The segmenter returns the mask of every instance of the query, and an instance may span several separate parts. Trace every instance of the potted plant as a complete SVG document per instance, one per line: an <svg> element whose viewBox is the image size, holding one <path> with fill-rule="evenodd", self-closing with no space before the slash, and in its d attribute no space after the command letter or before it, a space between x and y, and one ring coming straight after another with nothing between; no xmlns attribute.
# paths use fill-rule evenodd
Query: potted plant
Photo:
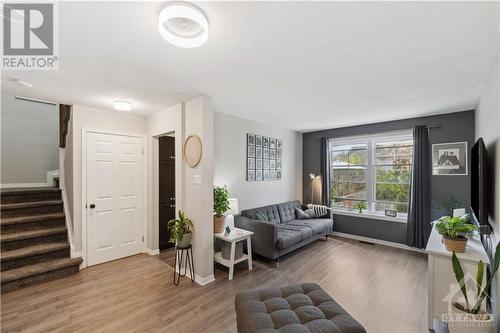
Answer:
<svg viewBox="0 0 500 333"><path fill-rule="evenodd" d="M214 186L213 191L213 196L214 204L213 202L214 222L214 233L222 233L224 230L224 226L225 218L224 214L230 209L229 202L229 193L226 186Z"/></svg>
<svg viewBox="0 0 500 333"><path fill-rule="evenodd" d="M188 218L186 216L180 209L179 211L178 218L168 221L168 229L170 233L170 237L169 242L175 243L179 247L185 247L189 245L191 241L192 232L194 228L192 221Z"/></svg>
<svg viewBox="0 0 500 333"><path fill-rule="evenodd" d="M478 229L475 225L468 223L469 219L469 215L467 214L460 217L454 217L446 216L442 217L433 223L435 227L438 232L442 237L447 250L451 252L454 251L458 253L464 253L469 236L470 238L473 234L473 232Z"/></svg>
<svg viewBox="0 0 500 333"><path fill-rule="evenodd" d="M367 205L366 201L359 201L355 204L354 208L358 210L359 213L362 213L364 209L365 211L367 207Z"/></svg>
<svg viewBox="0 0 500 333"><path fill-rule="evenodd" d="M468 332L483 333L492 333L494 328L494 321L492 316L484 310L484 303L488 294L492 282L498 269L500 262L500 243L498 243L495 250L494 262L492 263L491 272L484 288L482 287L483 283L484 270L484 263L480 260L478 264L475 283L476 290L475 295L475 302L472 302L467 292L467 287L464 273L459 260L455 253L452 254L452 267L457 281L465 301L463 303L457 302L452 302L452 307L451 311L460 315L456 320L448 321L448 329L450 333L455 333L464 332L464 327Z"/></svg>

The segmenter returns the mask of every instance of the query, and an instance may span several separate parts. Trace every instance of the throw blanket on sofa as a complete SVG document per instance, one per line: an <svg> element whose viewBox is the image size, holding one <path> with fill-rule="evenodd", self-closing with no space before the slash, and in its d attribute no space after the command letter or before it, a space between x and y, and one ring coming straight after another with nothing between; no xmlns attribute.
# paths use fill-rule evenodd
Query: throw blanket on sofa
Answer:
<svg viewBox="0 0 500 333"><path fill-rule="evenodd" d="M317 217L321 217L327 215L328 213L328 207L323 205L311 204L306 205L308 206L306 207L311 208L314 210L315 214Z"/></svg>

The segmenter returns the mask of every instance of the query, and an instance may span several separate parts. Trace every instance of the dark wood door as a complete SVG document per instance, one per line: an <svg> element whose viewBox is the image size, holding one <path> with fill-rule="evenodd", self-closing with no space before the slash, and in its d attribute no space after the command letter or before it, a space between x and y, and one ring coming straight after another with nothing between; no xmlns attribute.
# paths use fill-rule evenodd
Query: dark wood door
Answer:
<svg viewBox="0 0 500 333"><path fill-rule="evenodd" d="M175 217L176 210L175 205L175 137L164 136L159 138L159 246L160 250L168 248L173 246L173 244L168 242L170 235L167 228L167 222Z"/></svg>

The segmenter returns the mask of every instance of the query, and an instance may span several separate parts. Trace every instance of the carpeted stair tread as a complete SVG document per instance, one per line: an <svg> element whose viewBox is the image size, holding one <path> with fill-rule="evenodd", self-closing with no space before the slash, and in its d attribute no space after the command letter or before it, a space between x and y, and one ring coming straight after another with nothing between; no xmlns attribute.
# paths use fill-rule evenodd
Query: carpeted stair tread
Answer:
<svg viewBox="0 0 500 333"><path fill-rule="evenodd" d="M27 208L31 208L49 206L60 205L64 204L62 200L48 200L50 201L46 201L24 202L19 203L1 204L0 206L0 210L16 209Z"/></svg>
<svg viewBox="0 0 500 333"><path fill-rule="evenodd" d="M66 233L66 227L55 227L53 228L49 228L38 230L31 230L0 235L0 242L8 242L27 239L40 237L52 235L62 233Z"/></svg>
<svg viewBox="0 0 500 333"><path fill-rule="evenodd" d="M70 247L68 242L53 242L49 243L42 243L31 246L9 251L2 252L0 260L2 262L38 255L52 252L67 249Z"/></svg>
<svg viewBox="0 0 500 333"><path fill-rule="evenodd" d="M53 192L58 192L62 191L59 188L55 187L39 187L35 188L6 188L0 189L0 195L5 195L5 196L9 195L30 194L35 194Z"/></svg>
<svg viewBox="0 0 500 333"><path fill-rule="evenodd" d="M64 218L65 217L64 213L53 213L49 214L43 214L31 216L10 217L6 218L2 218L0 222L1 225L11 225L16 224L29 223L41 221L45 221Z"/></svg>
<svg viewBox="0 0 500 333"><path fill-rule="evenodd" d="M78 265L82 262L82 258L62 258L31 265L5 271L1 273L1 283L3 284L12 281L22 279L29 277L46 273L73 266Z"/></svg>

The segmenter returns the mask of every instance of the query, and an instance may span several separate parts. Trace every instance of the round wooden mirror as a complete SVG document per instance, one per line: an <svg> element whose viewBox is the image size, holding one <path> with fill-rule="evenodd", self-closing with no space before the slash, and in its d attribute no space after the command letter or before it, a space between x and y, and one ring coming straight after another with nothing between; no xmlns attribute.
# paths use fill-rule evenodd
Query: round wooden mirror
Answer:
<svg viewBox="0 0 500 333"><path fill-rule="evenodd" d="M188 166L192 168L196 167L199 163L201 159L202 153L202 143L200 138L196 135L190 135L186 140L184 146L184 157Z"/></svg>

